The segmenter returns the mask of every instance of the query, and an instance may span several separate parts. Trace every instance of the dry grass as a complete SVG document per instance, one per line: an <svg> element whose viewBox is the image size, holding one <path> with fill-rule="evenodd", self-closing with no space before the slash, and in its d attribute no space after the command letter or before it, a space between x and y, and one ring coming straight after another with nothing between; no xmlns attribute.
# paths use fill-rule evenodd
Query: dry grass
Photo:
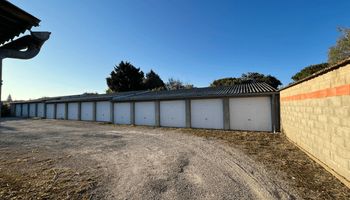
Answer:
<svg viewBox="0 0 350 200"><path fill-rule="evenodd" d="M96 191L99 177L95 170L85 168L70 156L61 155L49 154L45 151L40 151L36 150L19 152L15 150L12 151L8 149L0 149L0 199L57 199L58 197L61 199L93 199L98 198Z"/></svg>
<svg viewBox="0 0 350 200"><path fill-rule="evenodd" d="M350 199L350 189L343 184L312 159L290 142L287 139L284 134L275 134L259 132L241 132L227 131L199 130L184 129L184 133L190 134L209 139L218 139L241 150L256 161L263 164L268 169L274 170L282 179L290 184L300 195L303 199Z"/></svg>

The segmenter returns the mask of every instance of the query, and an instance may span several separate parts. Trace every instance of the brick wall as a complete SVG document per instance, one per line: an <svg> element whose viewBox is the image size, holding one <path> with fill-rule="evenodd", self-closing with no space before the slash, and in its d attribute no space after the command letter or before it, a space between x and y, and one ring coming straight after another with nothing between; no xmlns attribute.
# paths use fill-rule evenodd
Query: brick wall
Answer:
<svg viewBox="0 0 350 200"><path fill-rule="evenodd" d="M281 90L280 97L281 130L288 138L294 142L301 148L308 153L316 160L325 166L328 170L334 174L347 185L350 186L350 64L343 64L341 67L318 76L285 89Z"/></svg>

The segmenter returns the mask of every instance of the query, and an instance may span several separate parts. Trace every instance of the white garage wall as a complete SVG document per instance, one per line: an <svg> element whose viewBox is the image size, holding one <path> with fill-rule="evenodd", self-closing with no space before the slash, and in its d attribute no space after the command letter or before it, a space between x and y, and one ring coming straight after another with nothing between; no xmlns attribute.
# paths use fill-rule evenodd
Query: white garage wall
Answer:
<svg viewBox="0 0 350 200"><path fill-rule="evenodd" d="M230 98L230 129L235 130L263 131L272 131L271 106L271 101L270 97L247 97L245 98Z"/></svg>
<svg viewBox="0 0 350 200"><path fill-rule="evenodd" d="M136 103L135 104L135 124L138 125L146 125L155 126L155 102L138 102Z"/></svg>
<svg viewBox="0 0 350 200"><path fill-rule="evenodd" d="M49 119L54 119L55 118L54 113L54 104L47 104L46 107L47 105L46 110L46 118Z"/></svg>
<svg viewBox="0 0 350 200"><path fill-rule="evenodd" d="M204 99L202 100L191 100L191 126L194 128L199 128L218 129L223 129L223 100L221 99Z"/></svg>
<svg viewBox="0 0 350 200"><path fill-rule="evenodd" d="M28 117L28 113L29 115L28 110L28 104L23 104L22 109L23 109L22 116L23 117Z"/></svg>
<svg viewBox="0 0 350 200"><path fill-rule="evenodd" d="M92 121L94 117L93 116L93 102L82 102L81 105L81 120L88 121Z"/></svg>
<svg viewBox="0 0 350 200"><path fill-rule="evenodd" d="M184 100L181 100L177 101L161 101L160 104L160 126L171 127L186 127L186 104Z"/></svg>
<svg viewBox="0 0 350 200"><path fill-rule="evenodd" d="M21 105L20 104L16 104L16 111L15 116L17 117L21 117Z"/></svg>
<svg viewBox="0 0 350 200"><path fill-rule="evenodd" d="M65 117L65 104L63 103L59 103L58 105L57 103L56 118L59 119L64 119Z"/></svg>
<svg viewBox="0 0 350 200"><path fill-rule="evenodd" d="M38 117L44 117L44 105L46 104L42 103L39 103L37 104L38 108Z"/></svg>
<svg viewBox="0 0 350 200"><path fill-rule="evenodd" d="M96 121L106 122L110 122L111 120L111 103L108 101L103 101L101 102L97 102L96 105Z"/></svg>
<svg viewBox="0 0 350 200"><path fill-rule="evenodd" d="M36 104L32 103L33 104L29 104L29 116L32 117L36 117Z"/></svg>
<svg viewBox="0 0 350 200"><path fill-rule="evenodd" d="M68 103L68 119L71 120L78 120L78 103Z"/></svg>
<svg viewBox="0 0 350 200"><path fill-rule="evenodd" d="M114 122L117 124L131 124L131 103L115 103L114 106Z"/></svg>

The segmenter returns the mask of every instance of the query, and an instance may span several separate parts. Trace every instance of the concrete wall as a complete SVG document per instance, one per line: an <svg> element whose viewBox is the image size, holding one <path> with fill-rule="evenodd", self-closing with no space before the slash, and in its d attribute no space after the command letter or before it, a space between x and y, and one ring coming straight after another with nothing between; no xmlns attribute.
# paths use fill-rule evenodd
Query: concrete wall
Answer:
<svg viewBox="0 0 350 200"><path fill-rule="evenodd" d="M334 173L337 177L349 186L350 176L350 64L345 66L285 89L280 92L281 129L291 141L295 142L300 147L330 171Z"/></svg>

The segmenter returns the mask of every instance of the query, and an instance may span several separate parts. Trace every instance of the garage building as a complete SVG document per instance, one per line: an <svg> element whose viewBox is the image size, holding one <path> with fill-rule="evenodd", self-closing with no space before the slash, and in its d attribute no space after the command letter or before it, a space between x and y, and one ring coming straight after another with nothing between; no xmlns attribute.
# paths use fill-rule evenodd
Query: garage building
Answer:
<svg viewBox="0 0 350 200"><path fill-rule="evenodd" d="M69 96L50 98L35 104L32 102L21 102L21 104L13 104L16 116L28 117L41 117L51 119L79 120L88 121L109 122L117 124L127 124L170 127L189 128L221 129L230 130L263 131L278 131L279 123L279 101L278 92L266 83L254 83L214 88L215 87L185 89L166 91L142 91L124 92L100 95L94 94L89 94Z"/></svg>

